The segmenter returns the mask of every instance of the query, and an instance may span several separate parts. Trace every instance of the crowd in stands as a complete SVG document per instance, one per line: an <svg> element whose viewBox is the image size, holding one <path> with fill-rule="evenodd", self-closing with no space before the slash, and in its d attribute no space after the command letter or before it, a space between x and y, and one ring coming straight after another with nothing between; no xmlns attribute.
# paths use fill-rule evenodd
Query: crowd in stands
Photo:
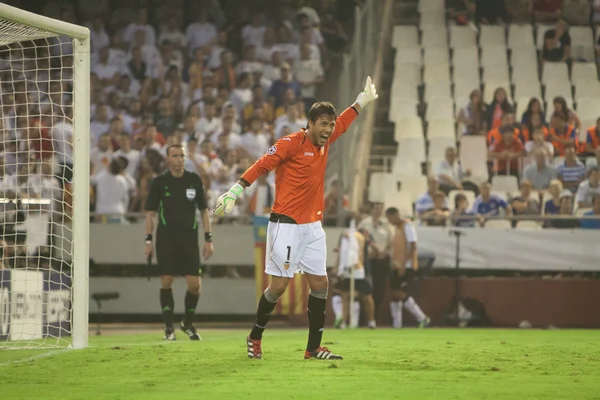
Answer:
<svg viewBox="0 0 600 400"><path fill-rule="evenodd" d="M343 24L352 1L307 2L302 0L282 1L270 7L255 8L261 1L249 1L243 4L218 0L120 1L77 1L51 0L44 3L43 14L64 21L87 26L91 33L90 115L92 212L97 213L96 221L125 222L125 213L142 211L151 179L165 170L165 148L171 144L183 144L186 154L186 169L200 174L208 191L210 207L219 194L228 189L242 173L280 137L305 127L307 110L313 103L332 56L344 49L347 39ZM72 141L77 139L77 132L73 132L73 114L78 107L72 104L73 66L73 44L71 38L59 37L11 44L0 49L0 79L2 83L1 126L3 134L2 165L3 171L2 188L24 197L54 198L55 211L69 213L72 171ZM268 213L274 198L273 177L271 173L253 184L232 215L260 215Z"/></svg>

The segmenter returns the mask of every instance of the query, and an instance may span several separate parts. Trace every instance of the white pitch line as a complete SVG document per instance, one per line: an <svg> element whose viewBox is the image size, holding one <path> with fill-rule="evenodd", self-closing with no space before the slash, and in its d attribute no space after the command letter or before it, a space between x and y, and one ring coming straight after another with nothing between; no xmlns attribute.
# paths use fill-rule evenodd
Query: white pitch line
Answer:
<svg viewBox="0 0 600 400"><path fill-rule="evenodd" d="M9 366L21 363L29 362L48 357L69 351L74 349L68 348L53 350L36 355L24 358L1 363L0 362L0 367Z"/></svg>

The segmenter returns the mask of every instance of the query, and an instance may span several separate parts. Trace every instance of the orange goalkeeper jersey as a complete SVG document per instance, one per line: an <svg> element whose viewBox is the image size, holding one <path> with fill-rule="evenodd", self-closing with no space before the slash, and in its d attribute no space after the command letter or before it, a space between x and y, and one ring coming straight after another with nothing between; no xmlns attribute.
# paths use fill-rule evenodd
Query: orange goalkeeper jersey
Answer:
<svg viewBox="0 0 600 400"><path fill-rule="evenodd" d="M241 179L248 185L252 184L259 176L276 168L275 187L275 199L272 212L284 215L293 219L299 224L311 223L322 219L324 206L324 180L329 146L343 134L358 115L356 109L348 108L337 117L334 130L327 143L321 147L311 143L304 129L281 138L270 148L266 154L262 157L242 175Z"/></svg>

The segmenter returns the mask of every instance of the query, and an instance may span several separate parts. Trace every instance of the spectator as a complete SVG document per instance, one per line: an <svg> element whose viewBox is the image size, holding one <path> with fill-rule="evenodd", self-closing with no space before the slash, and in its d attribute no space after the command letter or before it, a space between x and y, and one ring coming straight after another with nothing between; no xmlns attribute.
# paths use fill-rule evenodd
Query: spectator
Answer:
<svg viewBox="0 0 600 400"><path fill-rule="evenodd" d="M540 210L539 198L536 192L532 192L532 183L527 180L523 180L521 183L520 191L519 195L511 199L510 204L513 211L514 215L540 215Z"/></svg>
<svg viewBox="0 0 600 400"><path fill-rule="evenodd" d="M544 43L542 51L542 62L569 62L571 57L571 38L568 32L568 25L562 18L557 23L556 28L547 30L544 35Z"/></svg>
<svg viewBox="0 0 600 400"><path fill-rule="evenodd" d="M158 113L155 115L154 120L157 130L167 137L171 135L176 128L179 122L175 115L173 107L173 102L170 97L163 96L160 100L158 106Z"/></svg>
<svg viewBox="0 0 600 400"><path fill-rule="evenodd" d="M223 51L227 51L231 52L228 45L229 41L229 37L227 28L221 28L218 32L216 41L211 47L209 60L207 66L209 69L214 70L218 69L221 65L221 54Z"/></svg>
<svg viewBox="0 0 600 400"><path fill-rule="evenodd" d="M555 154L559 156L566 156L566 147L570 146L575 152L578 147L578 136L575 127L567 124L564 116L560 113L556 113L552 115L551 124L551 128L549 132L549 136L555 149Z"/></svg>
<svg viewBox="0 0 600 400"><path fill-rule="evenodd" d="M534 97L530 99L526 111L522 115L521 124L529 128L530 132L534 132L532 128L536 128L539 124L532 124L532 119L535 115L539 117L540 125L545 125L545 115L543 111L542 105L539 99Z"/></svg>
<svg viewBox="0 0 600 400"><path fill-rule="evenodd" d="M96 146L91 149L90 156L90 160L92 167L91 175L93 176L107 169L113 156L112 150L110 144L110 136L106 133L99 136Z"/></svg>
<svg viewBox="0 0 600 400"><path fill-rule="evenodd" d="M236 86L236 75L235 70L232 64L232 54L227 50L223 50L221 53L221 65L215 71L215 82L218 86L227 88L232 91Z"/></svg>
<svg viewBox="0 0 600 400"><path fill-rule="evenodd" d="M576 195L576 199L578 208L587 208L592 207L593 197L600 195L600 168L597 166L592 168L588 172L588 179L580 183L577 190Z"/></svg>
<svg viewBox="0 0 600 400"><path fill-rule="evenodd" d="M571 192L575 192L579 184L585 179L586 173L586 169L584 165L577 157L575 147L571 144L565 144L564 149L565 158L558 166L557 171L558 177L562 183L564 188L570 190Z"/></svg>
<svg viewBox="0 0 600 400"><path fill-rule="evenodd" d="M499 86L494 92L493 100L487 108L486 113L486 118L485 120L487 129L493 129L497 128L502 125L502 118L505 113L513 113L514 109L509 102L507 93L505 89Z"/></svg>
<svg viewBox="0 0 600 400"><path fill-rule="evenodd" d="M131 44L133 41L137 31L144 31L144 36L145 44L153 46L156 46L156 33L154 27L147 22L148 18L148 10L145 8L139 8L137 14L136 21L129 24L125 30L123 37L124 41Z"/></svg>
<svg viewBox="0 0 600 400"><path fill-rule="evenodd" d="M415 209L419 216L420 217L426 213L434 209L435 206L434 201L434 197L440 190L439 183L435 177L430 176L428 179L428 191L416 200ZM447 207L447 199L445 199L444 205Z"/></svg>
<svg viewBox="0 0 600 400"><path fill-rule="evenodd" d="M577 114L573 110L569 109L567 104L565 98L561 96L553 98L554 114L560 114L567 123L569 125L575 126L578 130L581 126L581 123Z"/></svg>
<svg viewBox="0 0 600 400"><path fill-rule="evenodd" d="M590 157L586 159L586 163L590 168L596 166L600 165L600 147L597 147L595 151L595 157Z"/></svg>
<svg viewBox="0 0 600 400"><path fill-rule="evenodd" d="M244 73L250 75L255 71L259 70L262 71L264 67L262 63L256 59L256 47L252 45L247 45L244 50L243 58L237 65L235 69L237 77Z"/></svg>
<svg viewBox="0 0 600 400"><path fill-rule="evenodd" d="M584 151L584 155L594 155L597 149L600 148L600 117L596 121L596 125L587 129L586 141Z"/></svg>
<svg viewBox="0 0 600 400"><path fill-rule="evenodd" d="M476 222L479 222L480 225L483 225L484 221L482 217L478 215L471 210L469 210L469 205L467 197L464 194L460 193L455 196L455 206L454 210L451 215L452 219L454 225L458 227L475 227Z"/></svg>
<svg viewBox="0 0 600 400"><path fill-rule="evenodd" d="M581 229L600 229L600 195L595 195L592 200L592 210L584 213L584 217L594 217L597 219L585 219L581 220Z"/></svg>
<svg viewBox="0 0 600 400"><path fill-rule="evenodd" d="M123 32L119 30L112 33L108 56L108 64L116 67L118 71L122 72L127 69L128 54L129 48L127 44L123 39Z"/></svg>
<svg viewBox="0 0 600 400"><path fill-rule="evenodd" d="M104 22L101 17L96 17L91 25L87 27L90 29L90 50L92 54L97 54L103 49L108 47L110 43L110 39L105 29Z"/></svg>
<svg viewBox="0 0 600 400"><path fill-rule="evenodd" d="M293 55L294 62L300 59L303 46L306 50L308 55L306 59L318 62L320 66L322 62L321 51L318 46L312 43L311 34L311 28L307 27L301 29L300 43L295 47Z"/></svg>
<svg viewBox="0 0 600 400"><path fill-rule="evenodd" d="M292 90L296 98L300 98L300 86L298 82L293 79L290 66L288 63L283 63L280 70L281 76L279 80L274 81L268 93L270 106L271 105L275 110L282 105L284 101L284 95L288 88Z"/></svg>
<svg viewBox="0 0 600 400"><path fill-rule="evenodd" d="M59 172L58 177L61 181L61 183L70 182L72 178L73 168L73 145L72 147L73 139L72 111L72 107L64 107L62 114L56 117L53 125L50 131L50 136L53 141L53 147L57 162L59 166Z"/></svg>
<svg viewBox="0 0 600 400"><path fill-rule="evenodd" d="M137 80L132 81L131 77L127 74L121 74L119 82L115 92L118 96L121 102L125 104L129 104L132 101L137 97L141 87Z"/></svg>
<svg viewBox="0 0 600 400"><path fill-rule="evenodd" d="M98 173L93 181L96 188L96 213L101 214L108 215L107 222L123 222L123 216L127 210L129 199L129 185L126 179L122 174L123 170L122 165L117 158L110 161L109 170Z"/></svg>
<svg viewBox="0 0 600 400"><path fill-rule="evenodd" d="M262 132L260 120L255 117L250 120L250 130L242 135L241 136L241 145L252 159L256 160L266 153L270 145L268 137Z"/></svg>
<svg viewBox="0 0 600 400"><path fill-rule="evenodd" d="M449 207L448 209L447 205L447 201L446 196L443 191L437 191L433 196L433 208L421 214L420 215L420 219L428 226L446 226L446 221L450 215Z"/></svg>
<svg viewBox="0 0 600 400"><path fill-rule="evenodd" d="M500 174L513 175L518 176L519 172L519 160L525 153L524 148L519 139L515 139L513 130L509 128L503 128L501 141L493 145L491 150L488 154L488 158L495 161L494 170Z"/></svg>
<svg viewBox="0 0 600 400"><path fill-rule="evenodd" d="M238 87L233 90L232 91L229 99L235 110L238 115L243 115L243 111L246 105L250 103L253 95L251 87L251 81L250 77L248 73L243 73L239 75L238 83Z"/></svg>
<svg viewBox="0 0 600 400"><path fill-rule="evenodd" d="M292 105L288 105L286 108L286 113L278 117L275 121L275 130L274 128L275 139L279 139L287 134L283 132L287 128L288 134L295 132L299 132L302 128L306 128L307 124L307 119L300 117L300 113L299 108L296 104Z"/></svg>
<svg viewBox="0 0 600 400"><path fill-rule="evenodd" d="M219 140L226 140L228 150L236 149L242 147L241 139L239 134L234 132L233 131L234 118L230 116L225 116L222 120L222 130L217 134L212 137L214 145L218 145Z"/></svg>
<svg viewBox="0 0 600 400"><path fill-rule="evenodd" d="M445 159L438 164L435 168L435 176L439 183L440 190L446 194L453 190L460 190L464 189L463 184L463 178L471 176L471 172L468 168L464 173L457 159L456 149L453 147L449 147L445 149ZM467 183L468 190L478 191L477 187L470 182Z"/></svg>
<svg viewBox="0 0 600 400"><path fill-rule="evenodd" d="M338 215L338 206L339 196L342 195L342 206L343 208L342 213L346 213L350 208L349 200L347 195L342 193L340 195L341 188L338 180L333 180L330 185L330 188L328 192L325 197L324 204L324 217L323 222L325 226L335 226L337 221Z"/></svg>
<svg viewBox="0 0 600 400"><path fill-rule="evenodd" d="M263 77L271 82L275 82L281 78L281 69L283 65L283 58L281 50L274 50L271 54L270 63L265 65L264 70Z"/></svg>
<svg viewBox="0 0 600 400"><path fill-rule="evenodd" d="M498 142L502 141L504 131L509 131L513 132L513 139L519 140L520 136L520 132L515 126L515 117L513 112L507 112L502 115L501 124L500 126L489 131L487 137L488 147L489 145L491 149Z"/></svg>
<svg viewBox="0 0 600 400"><path fill-rule="evenodd" d="M196 132L206 136L206 138L210 138L214 133L218 132L222 129L221 124L221 119L217 116L216 107L214 101L210 101L204 103L204 116L197 120L195 127Z"/></svg>
<svg viewBox="0 0 600 400"><path fill-rule="evenodd" d="M121 73L118 66L110 63L109 55L111 51L107 48L102 48L99 52L98 62L93 66L92 70L98 79L102 89L108 91L110 91L113 86L117 84L120 78Z"/></svg>
<svg viewBox="0 0 600 400"><path fill-rule="evenodd" d="M176 15L172 15L167 18L167 22L163 29L160 31L158 42L161 47L166 43L171 44L177 52L181 53L185 49L187 45L187 41L186 37L180 28L180 24L179 20Z"/></svg>
<svg viewBox="0 0 600 400"><path fill-rule="evenodd" d="M323 14L319 28L327 46L329 48L333 51L340 52L347 44L349 40L348 36L345 31L342 24L337 20L332 12L327 12Z"/></svg>
<svg viewBox="0 0 600 400"><path fill-rule="evenodd" d="M241 35L244 45L245 46L252 46L258 48L262 46L265 33L267 29L263 21L263 14L260 12L254 12L252 16L252 20L250 24L247 25L242 28Z"/></svg>
<svg viewBox="0 0 600 400"><path fill-rule="evenodd" d="M475 0L475 5L476 9L475 14L475 21L478 23L495 25L493 24L502 23L506 16L505 2L502 0L491 1L487 0Z"/></svg>
<svg viewBox="0 0 600 400"><path fill-rule="evenodd" d="M545 138L546 135L542 129L538 128L532 131L532 140L526 141L524 147L527 155L534 156L538 154L541 154L548 158L554 156L554 147L551 142L546 141ZM529 133L522 132L525 134L522 136L529 136ZM535 116L533 119L535 120L540 117Z"/></svg>
<svg viewBox="0 0 600 400"><path fill-rule="evenodd" d="M486 106L482 99L482 96L480 90L473 90L470 94L470 102L460 110L457 119L457 123L463 126L462 133L464 135L485 135L486 129Z"/></svg>
<svg viewBox="0 0 600 400"><path fill-rule="evenodd" d="M268 103L265 100L264 92L262 86L258 84L254 84L252 87L252 101L245 105L242 115L245 123L246 123L255 115L255 111L259 109L263 109L267 121L273 121L273 114Z"/></svg>
<svg viewBox="0 0 600 400"><path fill-rule="evenodd" d="M294 63L294 69L296 78L300 86L300 92L302 100L304 103L305 113L308 113L308 111L312 105L316 100L316 93L317 87L324 79L324 74L323 69L319 61L310 58L310 45L305 43L301 46L300 55L300 59Z"/></svg>
<svg viewBox="0 0 600 400"><path fill-rule="evenodd" d="M142 85L144 81L149 75L148 65L143 61L141 50L139 47L134 47L131 51L131 60L127 64L128 71L131 77L136 80Z"/></svg>
<svg viewBox="0 0 600 400"><path fill-rule="evenodd" d="M573 195L568 191L563 191L560 196L559 201L559 207L556 213L552 213L560 216L563 218L559 218L546 220L545 225L546 228L561 229L571 229L580 227L581 221L576 218L568 218L568 216L572 216L573 208Z"/></svg>
<svg viewBox="0 0 600 400"><path fill-rule="evenodd" d="M505 200L496 195L491 192L492 187L490 183L485 182L480 185L480 195L475 200L471 212L475 214L480 215L484 218L499 216L502 210L507 216L512 216L512 210L511 206L507 204Z"/></svg>
<svg viewBox="0 0 600 400"><path fill-rule="evenodd" d="M201 10L198 15L197 21L188 25L186 33L186 38L188 45L189 55L192 55L192 52L199 48L205 47L214 43L217 36L217 31L214 25L208 21L208 16L205 10Z"/></svg>
<svg viewBox="0 0 600 400"><path fill-rule="evenodd" d="M267 179L267 174L265 174L260 176L256 182L250 186L244 196L248 200L245 202L246 206L246 213L249 217L256 216L269 216L275 197L275 187Z"/></svg>
<svg viewBox="0 0 600 400"><path fill-rule="evenodd" d="M557 178L557 169L547 163L547 158L548 159L546 154L542 152L538 152L534 154L535 159L535 163L529 165L524 171L523 178L531 183L533 190L545 190L550 186L551 182Z"/></svg>
<svg viewBox="0 0 600 400"><path fill-rule="evenodd" d="M136 171L138 171L141 158L141 153L137 150L132 148L130 135L125 132L121 132L118 137L119 149L113 153L113 157L124 157L129 162L125 171L130 175L136 177Z"/></svg>
<svg viewBox="0 0 600 400"><path fill-rule="evenodd" d="M563 0L533 0L533 9L534 19L536 22L547 23L552 23L557 21L560 17L562 13Z"/></svg>
<svg viewBox="0 0 600 400"><path fill-rule="evenodd" d="M572 194L569 190L563 190L563 186L561 181L557 179L551 181L548 189L548 193L552 197L544 203L543 210L543 214L558 214L560 207L560 198L563 193L567 193Z"/></svg>

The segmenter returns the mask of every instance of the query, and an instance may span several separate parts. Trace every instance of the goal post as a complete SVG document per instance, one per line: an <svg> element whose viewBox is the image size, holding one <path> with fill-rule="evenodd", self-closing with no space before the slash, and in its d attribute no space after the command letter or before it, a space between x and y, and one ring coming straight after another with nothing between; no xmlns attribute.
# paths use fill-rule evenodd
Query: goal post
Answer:
<svg viewBox="0 0 600 400"><path fill-rule="evenodd" d="M31 13L5 4L0 4L0 118L4 156L4 172L0 189L4 213L0 222L3 234L0 273L0 348L47 347L68 346L83 348L88 346L89 283L89 208L90 186L90 33L88 28ZM7 208L11 203L23 208L31 221L7 220ZM17 242L19 226L26 230L26 243ZM42 263L42 248L49 249L48 263ZM7 252L12 259L22 262L17 266L7 265ZM7 140L14 142L9 156ZM7 232L14 236L14 243L7 239ZM8 169L15 171L14 178L7 173Z"/></svg>

